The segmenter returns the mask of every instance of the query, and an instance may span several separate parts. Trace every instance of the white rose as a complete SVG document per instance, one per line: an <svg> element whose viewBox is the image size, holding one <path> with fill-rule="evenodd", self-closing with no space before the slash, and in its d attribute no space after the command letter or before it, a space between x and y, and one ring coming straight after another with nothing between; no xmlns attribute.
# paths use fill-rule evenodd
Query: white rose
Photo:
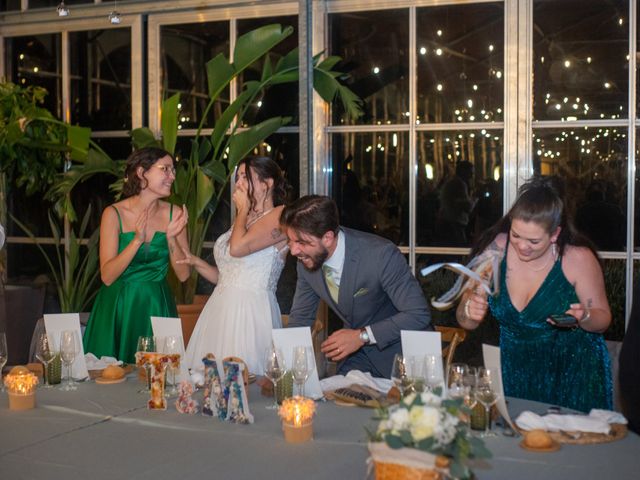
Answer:
<svg viewBox="0 0 640 480"><path fill-rule="evenodd" d="M402 409L397 409L390 414L388 422L389 426L394 430L406 429L409 422L409 413L407 409L401 408Z"/></svg>
<svg viewBox="0 0 640 480"><path fill-rule="evenodd" d="M412 436L415 441L419 441L432 436L439 422L439 413L437 409L429 406L422 407L414 407L409 414L411 423L410 429Z"/></svg>

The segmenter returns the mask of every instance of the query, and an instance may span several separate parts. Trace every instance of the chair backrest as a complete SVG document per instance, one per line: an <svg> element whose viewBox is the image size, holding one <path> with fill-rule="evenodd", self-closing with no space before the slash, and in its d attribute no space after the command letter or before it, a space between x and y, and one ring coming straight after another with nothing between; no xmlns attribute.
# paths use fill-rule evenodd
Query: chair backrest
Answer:
<svg viewBox="0 0 640 480"><path fill-rule="evenodd" d="M442 354L445 359L445 369L452 363L455 353L455 351L458 345L466 339L466 331L462 328L456 327L434 326L436 331L440 332L442 341L445 345L442 349Z"/></svg>

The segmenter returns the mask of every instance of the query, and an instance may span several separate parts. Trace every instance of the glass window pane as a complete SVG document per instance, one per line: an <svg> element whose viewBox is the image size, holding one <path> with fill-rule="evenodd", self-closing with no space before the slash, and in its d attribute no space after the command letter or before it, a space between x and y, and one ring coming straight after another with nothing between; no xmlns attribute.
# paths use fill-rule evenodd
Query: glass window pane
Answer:
<svg viewBox="0 0 640 480"><path fill-rule="evenodd" d="M498 121L503 120L504 60L504 5L496 3L484 4L421 8L417 10L418 119L422 122L441 122Z"/></svg>
<svg viewBox="0 0 640 480"><path fill-rule="evenodd" d="M288 116L292 118L289 125L299 125L298 96L298 82L272 86L263 97L257 98L253 106L246 112L243 122L243 126L254 125L274 116ZM270 59L273 67L278 60L298 46L298 16L284 16L282 17L273 17L238 20L237 27L239 36L266 25L277 23L285 27L290 26L294 29L293 33L282 42L272 49ZM245 81L260 80L264 63L261 61L256 63L243 72L241 83Z"/></svg>
<svg viewBox="0 0 640 480"><path fill-rule="evenodd" d="M61 34L45 34L30 36L7 38L5 43L7 77L14 83L24 86L39 86L45 88L48 92L43 106L59 119L62 115L61 98Z"/></svg>
<svg viewBox="0 0 640 480"><path fill-rule="evenodd" d="M623 250L626 245L627 146L626 129L613 127L585 128L536 129L534 135L534 172L543 175L557 175L564 178L569 211L573 215L577 228L592 240L599 250Z"/></svg>
<svg viewBox="0 0 640 480"><path fill-rule="evenodd" d="M206 63L221 53L229 58L229 21L222 21L162 26L160 30L161 44L161 98L165 99L177 93L181 93L180 128L197 128L209 101L206 67ZM215 119L220 116L229 103L229 89L226 89L213 106L203 124L204 128L213 128Z"/></svg>
<svg viewBox="0 0 640 480"><path fill-rule="evenodd" d="M333 196L339 207L342 225L364 231L372 232L387 238L399 245L408 245L409 200L408 133L379 132L377 133L353 133L337 134L332 136L333 180Z"/></svg>
<svg viewBox="0 0 640 480"><path fill-rule="evenodd" d="M131 32L129 28L111 29L75 32L69 33L70 49L71 93L71 123L89 126L95 131L104 130L127 130L131 128Z"/></svg>
<svg viewBox="0 0 640 480"><path fill-rule="evenodd" d="M626 261L617 259L606 259L602 261L605 284L605 288L611 311L612 317L612 323L604 334L606 340L619 341L623 340L625 329L625 307L626 285ZM634 275L637 282L638 276L638 261L634 262Z"/></svg>
<svg viewBox="0 0 640 480"><path fill-rule="evenodd" d="M132 145L130 137L121 137L95 138L95 137L91 139L96 143L114 160L123 160L127 158L132 151Z"/></svg>
<svg viewBox="0 0 640 480"><path fill-rule="evenodd" d="M20 10L21 8L21 1L19 0L4 0L0 1L0 11L11 11Z"/></svg>
<svg viewBox="0 0 640 480"><path fill-rule="evenodd" d="M627 117L628 87L628 0L613 0L606 2L591 0L567 0L560 2L552 0L534 0L534 22L533 37L534 119L539 120L622 118Z"/></svg>
<svg viewBox="0 0 640 480"><path fill-rule="evenodd" d="M418 246L468 247L472 241L502 217L502 196L503 186L502 171L503 135L501 130L471 131L419 132L418 137L418 166L416 212L416 241Z"/></svg>
<svg viewBox="0 0 640 480"><path fill-rule="evenodd" d="M299 197L299 136L297 133L293 134L285 134L277 133L267 138L259 147L254 150L254 154L266 156L270 157L275 160L283 171L290 188L288 197L290 201Z"/></svg>
<svg viewBox="0 0 640 480"><path fill-rule="evenodd" d="M357 124L368 124L407 123L409 107L409 13L407 9L369 12L357 12L329 14L329 54L341 56L343 60L336 68L349 74L347 85L365 102L364 106L365 114L357 120ZM345 116L340 104L334 104L332 123L336 125L353 122Z"/></svg>

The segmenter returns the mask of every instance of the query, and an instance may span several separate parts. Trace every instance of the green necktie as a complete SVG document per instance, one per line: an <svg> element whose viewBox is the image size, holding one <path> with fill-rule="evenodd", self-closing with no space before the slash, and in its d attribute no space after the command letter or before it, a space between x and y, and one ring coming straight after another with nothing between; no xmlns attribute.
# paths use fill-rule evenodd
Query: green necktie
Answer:
<svg viewBox="0 0 640 480"><path fill-rule="evenodd" d="M322 268L324 275L325 280L330 294L335 303L338 303L339 287L333 278L332 272L332 268L326 265L323 265Z"/></svg>

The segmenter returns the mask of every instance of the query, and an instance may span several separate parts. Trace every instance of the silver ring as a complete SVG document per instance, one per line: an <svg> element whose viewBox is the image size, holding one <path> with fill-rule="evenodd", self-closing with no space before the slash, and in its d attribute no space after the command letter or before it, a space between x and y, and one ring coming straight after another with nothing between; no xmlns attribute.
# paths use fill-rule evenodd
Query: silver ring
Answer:
<svg viewBox="0 0 640 480"><path fill-rule="evenodd" d="M464 313L467 318L470 318L470 313L469 309L470 299L467 299L464 306Z"/></svg>

